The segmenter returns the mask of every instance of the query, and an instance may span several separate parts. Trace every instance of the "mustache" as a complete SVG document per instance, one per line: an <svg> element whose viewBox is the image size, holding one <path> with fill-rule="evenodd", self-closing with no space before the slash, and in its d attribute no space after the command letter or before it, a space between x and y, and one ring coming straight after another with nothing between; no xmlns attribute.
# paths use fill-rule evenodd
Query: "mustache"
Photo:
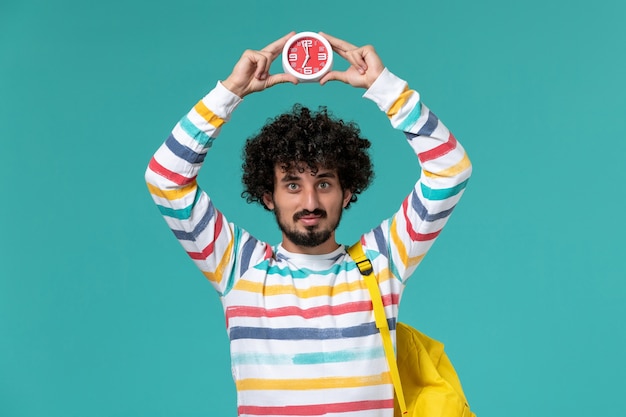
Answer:
<svg viewBox="0 0 626 417"><path fill-rule="evenodd" d="M293 217L296 221L305 216L311 215L318 216L322 218L326 218L328 213L324 210L320 209L316 209L312 211L307 210L303 210L295 214L294 215Z"/></svg>

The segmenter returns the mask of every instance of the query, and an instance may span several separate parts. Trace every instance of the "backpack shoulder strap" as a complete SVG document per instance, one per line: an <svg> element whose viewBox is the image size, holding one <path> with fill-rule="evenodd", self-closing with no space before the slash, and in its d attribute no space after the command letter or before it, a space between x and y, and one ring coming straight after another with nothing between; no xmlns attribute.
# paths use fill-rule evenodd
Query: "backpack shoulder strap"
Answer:
<svg viewBox="0 0 626 417"><path fill-rule="evenodd" d="M401 384L400 377L389 329L377 279L373 273L373 268L371 262L365 254L360 241L348 248L348 253L355 262L361 273L367 286L372 301L374 314L376 325L380 332L383 340L383 345L396 395L400 409L403 415L408 413Z"/></svg>

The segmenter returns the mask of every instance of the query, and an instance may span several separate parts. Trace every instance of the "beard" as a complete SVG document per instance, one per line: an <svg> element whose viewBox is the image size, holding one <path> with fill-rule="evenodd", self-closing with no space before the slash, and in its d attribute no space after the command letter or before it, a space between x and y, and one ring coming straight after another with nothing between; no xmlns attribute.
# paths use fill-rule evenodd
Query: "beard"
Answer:
<svg viewBox="0 0 626 417"><path fill-rule="evenodd" d="M339 210L339 215L335 223L330 225L325 229L319 229L319 226L307 226L305 231L299 231L282 222L279 208L275 204L274 212L278 226L288 240L298 246L307 247L315 247L320 245L327 241L332 235L339 225L343 210ZM303 216L312 214L320 216L323 220L327 218L327 212L321 209L317 209L313 211L304 210L293 215L294 224Z"/></svg>

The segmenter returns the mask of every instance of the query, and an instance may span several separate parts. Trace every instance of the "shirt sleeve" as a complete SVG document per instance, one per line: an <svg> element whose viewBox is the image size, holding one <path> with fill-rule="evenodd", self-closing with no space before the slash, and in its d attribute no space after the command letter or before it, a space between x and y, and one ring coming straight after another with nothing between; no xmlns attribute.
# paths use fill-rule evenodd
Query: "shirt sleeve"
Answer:
<svg viewBox="0 0 626 417"><path fill-rule="evenodd" d="M389 269L388 276L395 276L404 282L414 271L438 237L464 192L471 173L471 163L464 149L448 129L439 119L421 100L420 94L409 87L406 82L385 69L376 81L363 96L373 101L387 116L394 128L402 131L410 146L417 156L420 168L417 182L396 213L376 228L362 236L361 240L370 258L375 258L382 254Z"/></svg>
<svg viewBox="0 0 626 417"><path fill-rule="evenodd" d="M241 263L249 262L255 258L264 258L270 256L271 250L269 246L256 240L245 231L230 223L226 219L214 206L209 196L197 184L198 173L213 142L218 136L224 124L229 121L232 113L242 100L224 87L218 82L215 88L204 97L177 123L169 136L152 157L146 170L145 177L149 191L160 212L170 228L187 253L207 279L211 282L220 295L226 294L233 285L237 275L236 271L247 267Z"/></svg>

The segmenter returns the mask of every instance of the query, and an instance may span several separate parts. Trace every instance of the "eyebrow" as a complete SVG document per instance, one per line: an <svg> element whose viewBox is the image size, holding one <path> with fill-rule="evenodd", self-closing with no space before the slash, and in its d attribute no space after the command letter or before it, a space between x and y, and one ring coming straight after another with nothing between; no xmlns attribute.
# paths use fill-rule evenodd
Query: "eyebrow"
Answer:
<svg viewBox="0 0 626 417"><path fill-rule="evenodd" d="M287 182L296 181L301 179L301 175L297 175L296 173L292 172L288 172L279 180L282 182ZM319 172L314 176L317 178L336 178L337 176L335 172L330 170L328 171Z"/></svg>

